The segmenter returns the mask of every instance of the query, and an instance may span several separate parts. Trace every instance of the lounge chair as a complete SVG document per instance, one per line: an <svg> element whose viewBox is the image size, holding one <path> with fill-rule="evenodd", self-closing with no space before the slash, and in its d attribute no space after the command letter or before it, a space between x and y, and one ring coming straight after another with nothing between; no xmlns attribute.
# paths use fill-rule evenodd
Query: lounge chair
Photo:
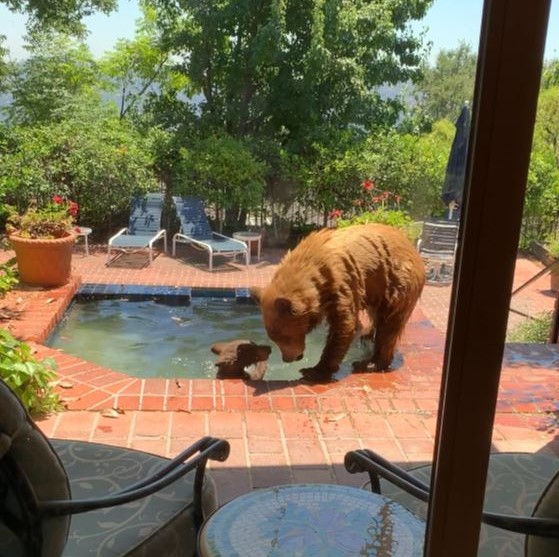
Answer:
<svg viewBox="0 0 559 557"><path fill-rule="evenodd" d="M229 453L229 444L224 440L208 437L200 439L171 460L136 450L88 442L47 439L34 423L13 391L0 379L0 556L5 557L42 557L90 555L116 557L120 556L135 557L154 555L165 557L194 556L196 552L196 539L203 517L215 510L215 486L204 470L208 459L224 461Z"/></svg>
<svg viewBox="0 0 559 557"><path fill-rule="evenodd" d="M116 248L125 251L130 249L135 250L147 249L149 252L149 263L151 264L153 260L153 246L156 241L163 239L164 243L164 250L167 251L167 241L166 230L161 228L161 218L164 200L163 194L157 193L149 193L144 196L133 198L132 203L128 227L122 229L109 239L108 244L108 253L107 266L111 260L111 249Z"/></svg>
<svg viewBox="0 0 559 557"><path fill-rule="evenodd" d="M202 200L198 197L192 196L173 198L180 224L180 230L173 237L172 255L176 256L176 244L180 242L191 244L196 247L208 251L209 259L209 270L213 271L213 257L218 256L229 256L234 258L240 254L245 255L245 263L249 265L249 251L246 243L213 231L207 218Z"/></svg>
<svg viewBox="0 0 559 557"><path fill-rule="evenodd" d="M485 507L482 519L478 557L548 557L559 554L559 458L540 454L518 453L494 453L490 457L486 486ZM374 493L380 493L403 506L421 518L426 518L432 467L424 464L407 471L370 450L356 450L345 454L345 467L351 473L368 472L370 487Z"/></svg>

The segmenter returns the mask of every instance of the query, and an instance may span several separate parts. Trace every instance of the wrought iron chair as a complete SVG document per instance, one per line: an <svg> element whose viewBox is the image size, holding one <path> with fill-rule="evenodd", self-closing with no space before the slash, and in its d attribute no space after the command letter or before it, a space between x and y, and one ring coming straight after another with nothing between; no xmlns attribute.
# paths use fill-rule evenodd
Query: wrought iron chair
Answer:
<svg viewBox="0 0 559 557"><path fill-rule="evenodd" d="M153 247L156 242L163 239L164 243L164 250L167 251L167 239L166 230L161 227L161 220L164 202L164 196L160 193L150 193L145 196L134 198L132 202L128 228L123 228L110 238L108 242L107 266L111 261L111 251L115 248L124 251L131 249L134 250L147 249L149 254L149 263L151 264L153 260Z"/></svg>
<svg viewBox="0 0 559 557"><path fill-rule="evenodd" d="M559 459L550 456L524 453L497 453L491 454L486 485L485 510L482 519L478 557L549 557L559 554ZM368 472L370 487L373 492L382 494L402 505L421 518L426 518L432 466L424 464L407 471L370 450L357 450L346 453L345 466L350 473Z"/></svg>
<svg viewBox="0 0 559 557"><path fill-rule="evenodd" d="M31 419L15 393L0 379L0 557L112 556L142 557L154 555L179 557L196 555L196 535L204 516L215 509L215 488L211 479L205 472L207 459L224 461L230 452L227 441L209 437L202 438L171 460L140 451L87 442L47 439Z"/></svg>

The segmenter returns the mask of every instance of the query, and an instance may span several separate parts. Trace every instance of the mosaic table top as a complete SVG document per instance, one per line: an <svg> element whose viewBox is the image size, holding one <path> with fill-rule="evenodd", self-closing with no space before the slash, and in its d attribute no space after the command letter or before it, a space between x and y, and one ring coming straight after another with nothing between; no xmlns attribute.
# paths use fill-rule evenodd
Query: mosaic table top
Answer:
<svg viewBox="0 0 559 557"><path fill-rule="evenodd" d="M200 532L199 549L201 557L286 557L341 557L345 556L390 557L422 557L425 526L423 521L398 504L383 496L356 488L326 484L300 484L274 487L255 491L236 498L210 516Z"/></svg>

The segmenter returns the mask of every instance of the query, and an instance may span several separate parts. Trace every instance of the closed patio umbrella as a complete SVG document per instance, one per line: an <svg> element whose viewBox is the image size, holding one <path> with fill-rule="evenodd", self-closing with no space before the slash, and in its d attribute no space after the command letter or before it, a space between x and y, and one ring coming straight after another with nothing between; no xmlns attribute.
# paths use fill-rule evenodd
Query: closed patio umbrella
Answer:
<svg viewBox="0 0 559 557"><path fill-rule="evenodd" d="M449 208L449 218L451 218L456 206L459 209L462 203L466 162L470 129L470 118L468 106L464 105L455 123L456 129L448 160L441 197L443 201Z"/></svg>

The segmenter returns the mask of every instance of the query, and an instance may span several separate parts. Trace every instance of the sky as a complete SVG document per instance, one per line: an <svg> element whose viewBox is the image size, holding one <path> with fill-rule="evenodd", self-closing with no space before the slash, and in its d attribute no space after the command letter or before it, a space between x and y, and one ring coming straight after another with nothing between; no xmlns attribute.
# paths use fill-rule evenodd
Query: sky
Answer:
<svg viewBox="0 0 559 557"><path fill-rule="evenodd" d="M425 29L428 41L432 42L431 61L441 49L454 49L461 41L470 45L475 52L478 48L483 0L435 0L423 21L414 24L416 29ZM119 38L130 39L134 36L135 23L140 14L136 0L119 0L119 10L108 16L99 14L86 18L85 22L90 32L87 42L94 56L99 57L111 49ZM0 35L5 35L7 39L4 44L9 48L12 59L19 59L26 56L26 52L23 48L23 37L25 33L25 17L12 13L0 2ZM545 59L559 58L559 0L553 0L548 30Z"/></svg>

